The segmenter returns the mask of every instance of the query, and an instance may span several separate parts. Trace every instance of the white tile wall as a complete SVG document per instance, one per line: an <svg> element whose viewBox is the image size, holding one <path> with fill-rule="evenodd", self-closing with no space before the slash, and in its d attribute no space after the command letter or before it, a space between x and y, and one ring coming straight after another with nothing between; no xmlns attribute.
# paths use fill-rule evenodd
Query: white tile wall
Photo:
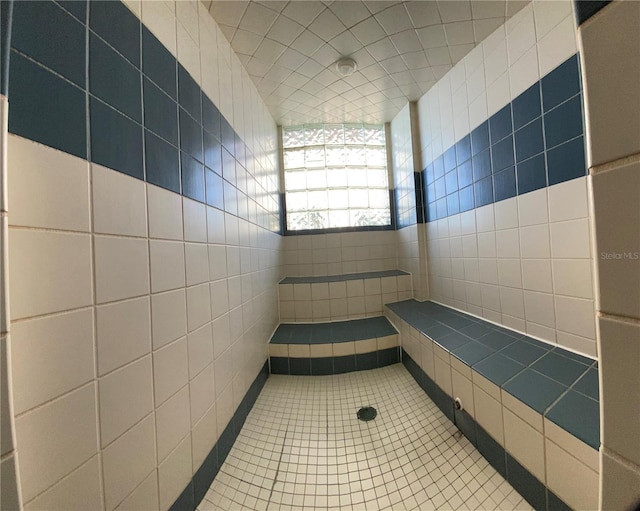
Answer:
<svg viewBox="0 0 640 511"><path fill-rule="evenodd" d="M637 419L629 412L640 400L637 371L629 365L638 351L640 304L638 292L638 260L607 254L624 253L637 254L640 250L640 236L638 230L638 161L640 150L637 133L640 104L637 92L639 69L637 63L640 57L637 26L640 21L640 6L635 2L624 1L609 4L580 28L581 62L585 88L588 159L592 174L595 220L594 233L597 250L599 345L601 385L600 396L602 410L600 508L607 509L632 507L637 504L640 481L640 450L636 435L626 433L637 426Z"/></svg>
<svg viewBox="0 0 640 511"><path fill-rule="evenodd" d="M337 233L314 235L288 236L284 238L284 271L287 276L336 275L351 273L388 270L398 268L398 257L396 245L396 231L374 231L371 232Z"/></svg>
<svg viewBox="0 0 640 511"><path fill-rule="evenodd" d="M9 136L10 199L14 206L9 222L14 342L13 372L16 389L16 430L21 449L21 476L26 509L168 509L208 454L267 358L267 342L278 320L277 283L281 277L279 236L261 227L264 212L253 206L251 223L138 180L16 136ZM256 157L250 169L265 189L278 182L275 125L251 80L201 2L127 2L128 6L181 62L220 109ZM392 240L386 253L376 247L381 238L352 245L372 247L378 261L396 257ZM225 386L216 394L217 370L226 378Z"/></svg>
<svg viewBox="0 0 640 511"><path fill-rule="evenodd" d="M561 344L570 349L595 357L593 258L590 213L586 177L529 193L434 222L426 226L430 298L548 341ZM422 156L424 161L430 161L456 142L458 137L451 137L451 118L447 112L466 108L471 112L478 97L486 97L488 108L483 116L474 116L468 128L472 130L546 74L577 51L575 25L571 1L549 2L534 0L486 39L418 101ZM471 93L461 107L458 90L464 84Z"/></svg>
<svg viewBox="0 0 640 511"><path fill-rule="evenodd" d="M20 414L63 394L90 381L95 377L93 345L93 320L91 308L78 311L15 323L12 327L12 349L14 413ZM70 372L67 368L71 358L75 370Z"/></svg>

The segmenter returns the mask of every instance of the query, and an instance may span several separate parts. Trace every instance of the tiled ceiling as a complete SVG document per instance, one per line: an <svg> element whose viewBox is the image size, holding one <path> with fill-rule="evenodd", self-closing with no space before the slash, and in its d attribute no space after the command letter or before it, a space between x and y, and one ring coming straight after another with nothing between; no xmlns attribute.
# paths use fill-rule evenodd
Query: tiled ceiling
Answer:
<svg viewBox="0 0 640 511"><path fill-rule="evenodd" d="M376 123L390 121L407 102L417 100L457 62L487 36L525 5L529 0L510 0L334 1L268 1L214 0L205 4L242 62L277 123L283 125L322 122L361 122ZM341 57L350 57L357 62L357 71L349 77L339 76L334 65Z"/></svg>

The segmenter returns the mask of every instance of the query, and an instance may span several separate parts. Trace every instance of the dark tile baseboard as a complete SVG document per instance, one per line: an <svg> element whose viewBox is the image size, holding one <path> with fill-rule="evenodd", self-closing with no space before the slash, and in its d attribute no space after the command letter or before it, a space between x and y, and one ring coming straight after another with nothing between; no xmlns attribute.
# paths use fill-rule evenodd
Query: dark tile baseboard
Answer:
<svg viewBox="0 0 640 511"><path fill-rule="evenodd" d="M438 407L458 428L478 450L497 472L501 474L536 511L562 511L571 509L548 488L518 462L497 442L464 410L455 410L454 400L443 391L419 366L403 349L401 353L402 362L419 385Z"/></svg>
<svg viewBox="0 0 640 511"><path fill-rule="evenodd" d="M231 420L187 486L169 509L169 511L195 511L202 500L224 462L230 451L269 375L269 362L266 361L248 390Z"/></svg>
<svg viewBox="0 0 640 511"><path fill-rule="evenodd" d="M368 353L342 356L314 358L270 357L271 374L300 375L315 376L341 374L351 372L369 370L387 366L400 362L400 347L394 347Z"/></svg>

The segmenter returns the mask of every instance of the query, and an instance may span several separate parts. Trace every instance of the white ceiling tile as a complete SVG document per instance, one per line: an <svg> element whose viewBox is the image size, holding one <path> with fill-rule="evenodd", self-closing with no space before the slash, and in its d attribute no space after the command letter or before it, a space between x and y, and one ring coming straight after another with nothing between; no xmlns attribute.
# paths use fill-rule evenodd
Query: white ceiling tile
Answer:
<svg viewBox="0 0 640 511"><path fill-rule="evenodd" d="M353 54L364 46L355 37L350 31L345 31L340 34L329 41L329 44L339 53L344 56L348 56Z"/></svg>
<svg viewBox="0 0 640 511"><path fill-rule="evenodd" d="M232 61L234 71L243 67L256 85L254 95L264 98L269 111L278 123L336 120L358 122L368 119L372 122L389 121L408 100L418 99L439 80L438 90L447 89L450 96L453 82L457 91L462 94L459 84L472 75L482 82L485 54L491 54L505 38L504 20L527 3L516 0L464 0L365 2L355 0L323 1L222 1L208 2L209 12L218 24L212 24L214 45L223 49L218 58L221 94L230 94L231 80L226 78ZM335 72L334 63L341 55L350 56L358 62L358 72L343 79ZM509 56L518 55L529 45L530 37L516 37L510 36ZM469 99L475 101L488 97L482 88L468 90ZM446 73L471 50L473 56L454 68L455 81ZM453 128L441 135L448 140L455 136ZM491 108L495 107L497 92L491 89ZM208 31L201 19L197 31ZM486 37L486 43L474 50L474 45ZM517 31L520 18L510 24ZM205 11L205 3L198 3L198 10ZM222 105L228 112L231 103ZM182 21L190 13L182 12ZM447 114L454 121L452 111ZM230 45L236 54L230 54Z"/></svg>
<svg viewBox="0 0 640 511"><path fill-rule="evenodd" d="M357 72L345 78L342 78L353 87L356 87L364 84L368 82L368 81L361 72Z"/></svg>
<svg viewBox="0 0 640 511"><path fill-rule="evenodd" d="M262 79L272 81L276 83L281 83L291 74L291 70L285 68L277 65L272 65Z"/></svg>
<svg viewBox="0 0 640 511"><path fill-rule="evenodd" d="M423 50L419 50L421 51L407 53L403 53L402 57L407 64L408 69L413 70L422 69L429 65L426 60L426 56Z"/></svg>
<svg viewBox="0 0 640 511"><path fill-rule="evenodd" d="M268 31L270 26L275 20L277 16L277 13L259 4L250 2L240 22L239 28L253 32L260 35L265 35Z"/></svg>
<svg viewBox="0 0 640 511"><path fill-rule="evenodd" d="M296 71L301 74L309 78L312 78L320 72L326 68L312 59L307 59Z"/></svg>
<svg viewBox="0 0 640 511"><path fill-rule="evenodd" d="M400 54L422 50L422 45L416 33L415 29L410 29L391 35L390 38Z"/></svg>
<svg viewBox="0 0 640 511"><path fill-rule="evenodd" d="M367 45L386 37L386 34L382 28L374 18L368 18L352 27L351 31L362 44Z"/></svg>
<svg viewBox="0 0 640 511"><path fill-rule="evenodd" d="M294 40L291 46L303 54L309 56L319 49L324 43L319 37L312 33L308 31L304 31L301 35Z"/></svg>
<svg viewBox="0 0 640 511"><path fill-rule="evenodd" d="M458 21L471 20L471 5L469 0L452 1L444 0L438 0L437 4L443 24Z"/></svg>
<svg viewBox="0 0 640 511"><path fill-rule="evenodd" d="M276 62L276 64L291 70L295 70L307 60L307 57L295 50L291 48L287 48L280 56Z"/></svg>
<svg viewBox="0 0 640 511"><path fill-rule="evenodd" d="M502 17L506 16L506 0L474 0L471 4L473 19L478 19Z"/></svg>
<svg viewBox="0 0 640 511"><path fill-rule="evenodd" d="M383 68L389 74L397 73L403 71L408 71L408 68L405 62L400 55L396 55L396 56L380 61L380 64Z"/></svg>
<svg viewBox="0 0 640 511"><path fill-rule="evenodd" d="M314 95L321 91L323 88L324 90L324 85L321 84L315 80L310 80L305 84L304 89L312 95Z"/></svg>
<svg viewBox="0 0 640 511"><path fill-rule="evenodd" d="M363 69L361 68L367 67L377 62L368 52L364 46L363 48L352 54L351 56L357 63L358 69Z"/></svg>
<svg viewBox="0 0 640 511"><path fill-rule="evenodd" d="M330 9L341 21L347 28L350 28L361 21L367 18L371 15L369 11L363 3L354 1L338 1L331 4Z"/></svg>
<svg viewBox="0 0 640 511"><path fill-rule="evenodd" d="M530 3L530 0L507 0L507 17L511 17L518 12L523 8Z"/></svg>
<svg viewBox="0 0 640 511"><path fill-rule="evenodd" d="M448 71L452 68L451 64L447 65L442 65L432 66L431 68L434 74L436 81L437 81L444 77Z"/></svg>
<svg viewBox="0 0 640 511"><path fill-rule="evenodd" d="M314 1L291 1L282 12L284 15L296 21L304 26L308 26L326 7L320 2Z"/></svg>
<svg viewBox="0 0 640 511"><path fill-rule="evenodd" d="M255 57L268 62L275 62L278 58L284 51L287 47L275 41L268 39L263 39L262 41L254 53Z"/></svg>
<svg viewBox="0 0 640 511"><path fill-rule="evenodd" d="M236 26L239 22L249 2L245 1L214 1L210 7L209 11L218 24L222 24L232 26Z"/></svg>
<svg viewBox="0 0 640 511"><path fill-rule="evenodd" d="M472 21L464 21L462 22L457 22L446 24L444 26L445 33L448 45L456 45L474 43L474 33Z"/></svg>
<svg viewBox="0 0 640 511"><path fill-rule="evenodd" d="M270 0L266 1L259 1L255 3L257 3L275 11L280 12L285 8L288 3L287 1L281 0Z"/></svg>
<svg viewBox="0 0 640 511"><path fill-rule="evenodd" d="M375 16L376 19L388 35L394 34L414 27L403 4L400 3L379 12Z"/></svg>
<svg viewBox="0 0 640 511"><path fill-rule="evenodd" d="M413 75L410 71L406 70L407 71L402 71L391 73L391 77L398 86L402 86L416 83Z"/></svg>
<svg viewBox="0 0 640 511"><path fill-rule="evenodd" d="M339 94L341 94L348 90L350 90L352 87L343 80L337 80L328 86L331 90Z"/></svg>
<svg viewBox="0 0 640 511"><path fill-rule="evenodd" d="M367 46L367 50L375 60L380 61L399 54L389 38L386 38L381 40Z"/></svg>
<svg viewBox="0 0 640 511"><path fill-rule="evenodd" d="M421 69L410 71L414 79L417 83L434 82L435 78L434 74L431 68L424 68L426 69Z"/></svg>
<svg viewBox="0 0 640 511"><path fill-rule="evenodd" d="M360 92L354 89L352 89L343 93L342 96L347 100L351 102L353 102L357 100L361 97Z"/></svg>
<svg viewBox="0 0 640 511"><path fill-rule="evenodd" d="M273 24L267 35L267 37L288 46L304 31L304 27L298 23L284 16L279 16Z"/></svg>
<svg viewBox="0 0 640 511"><path fill-rule="evenodd" d="M342 23L331 11L327 9L320 14L308 27L315 34L325 41L328 41L345 30L347 29Z"/></svg>
<svg viewBox="0 0 640 511"><path fill-rule="evenodd" d="M360 72L371 82L387 74L386 72L378 63L371 65L364 68L360 69Z"/></svg>
<svg viewBox="0 0 640 511"><path fill-rule="evenodd" d="M247 72L252 76L263 77L270 68L272 64L265 62L255 58L251 58L249 62L246 67Z"/></svg>
<svg viewBox="0 0 640 511"><path fill-rule="evenodd" d="M326 86L334 82L338 79L338 76L329 69L326 69L314 77L314 80Z"/></svg>
<svg viewBox="0 0 640 511"><path fill-rule="evenodd" d="M219 26L220 30L226 38L227 40L231 40L236 30L236 26L229 26L224 24L220 24Z"/></svg>
<svg viewBox="0 0 640 511"><path fill-rule="evenodd" d="M373 81L372 80L372 84L376 86L380 91L385 92L391 89L396 89L397 87L395 83L391 78L391 77L385 74L386 75L382 77Z"/></svg>
<svg viewBox="0 0 640 511"><path fill-rule="evenodd" d="M390 1L375 0L373 1L366 1L364 2L369 11L374 14L392 6L398 2Z"/></svg>
<svg viewBox="0 0 640 511"><path fill-rule="evenodd" d="M406 98L410 101L415 101L419 99L422 94L422 90L416 83L409 84L400 86L400 89Z"/></svg>
<svg viewBox="0 0 640 511"><path fill-rule="evenodd" d="M470 44L466 44L451 46L449 47L452 63L457 63L465 56L474 48L474 44L472 43Z"/></svg>
<svg viewBox="0 0 640 511"><path fill-rule="evenodd" d="M332 66L339 59L341 55L332 47L328 44L325 44L318 50L312 55L313 60L326 67Z"/></svg>
<svg viewBox="0 0 640 511"><path fill-rule="evenodd" d="M442 25L436 25L434 26L418 29L416 31L424 49L441 47L446 45L446 36Z"/></svg>
<svg viewBox="0 0 640 511"><path fill-rule="evenodd" d="M451 59L447 45L442 47L425 49L425 52L428 60L431 66L450 65L451 63Z"/></svg>
<svg viewBox="0 0 640 511"><path fill-rule="evenodd" d="M235 52L249 55L253 55L253 54L263 40L263 36L261 36L249 31L238 29L235 33L232 40L232 45Z"/></svg>
<svg viewBox="0 0 640 511"><path fill-rule="evenodd" d="M440 15L437 6L436 2L427 2L423 1L413 1L405 2L405 6L407 10L415 28L421 28L441 23Z"/></svg>

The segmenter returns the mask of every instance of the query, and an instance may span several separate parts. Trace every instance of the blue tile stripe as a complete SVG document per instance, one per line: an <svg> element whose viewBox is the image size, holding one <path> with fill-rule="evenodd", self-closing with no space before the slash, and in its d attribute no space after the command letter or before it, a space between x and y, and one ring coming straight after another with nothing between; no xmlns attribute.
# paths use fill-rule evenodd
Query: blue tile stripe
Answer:
<svg viewBox="0 0 640 511"><path fill-rule="evenodd" d="M475 129L424 167L424 207L426 221L433 221L569 180L587 175L585 156L582 87L577 53L560 65Z"/></svg>
<svg viewBox="0 0 640 511"><path fill-rule="evenodd" d="M256 401L269 376L269 363L266 361L245 395L231 420L207 456L186 487L169 509L169 511L194 511L201 502L229 453L245 422L248 415Z"/></svg>
<svg viewBox="0 0 640 511"><path fill-rule="evenodd" d="M13 6L14 0L0 1L0 94L6 96L8 92L9 52L10 48Z"/></svg>
<svg viewBox="0 0 640 511"><path fill-rule="evenodd" d="M282 284L321 283L346 281L363 279L380 278L394 276L410 275L409 273L401 270L384 270L386 271L368 272L322 276L312 276L290 277L286 277L278 283Z"/></svg>
<svg viewBox="0 0 640 511"><path fill-rule="evenodd" d="M591 359L537 340L470 315L430 301L420 302L413 299L386 305L393 313L480 374L565 430L597 450L600 445L600 437L597 362Z"/></svg>
<svg viewBox="0 0 640 511"><path fill-rule="evenodd" d="M400 362L400 347L394 347L367 353L342 356L310 358L270 357L270 374L277 374L307 376L323 376L375 369L398 363Z"/></svg>
<svg viewBox="0 0 640 511"><path fill-rule="evenodd" d="M402 363L418 384L429 397L469 440L496 471L502 475L527 501L535 509L539 511L558 511L570 508L547 487L525 468L521 465L499 444L464 410L456 410L453 399L442 391L438 386L421 368L406 351L401 350Z"/></svg>
<svg viewBox="0 0 640 511"><path fill-rule="evenodd" d="M577 25L580 25L586 21L591 17L609 4L613 0L574 0L575 10L576 15Z"/></svg>
<svg viewBox="0 0 640 511"><path fill-rule="evenodd" d="M9 132L116 170L227 212L271 231L280 232L281 226L277 176L266 173L261 158L253 154L215 105L178 61L121 2L49 2L2 2L3 41L12 32L10 58L5 58L9 45L2 46L2 82L8 81L11 104L9 111ZM8 14L13 5L13 16L10 21Z"/></svg>

